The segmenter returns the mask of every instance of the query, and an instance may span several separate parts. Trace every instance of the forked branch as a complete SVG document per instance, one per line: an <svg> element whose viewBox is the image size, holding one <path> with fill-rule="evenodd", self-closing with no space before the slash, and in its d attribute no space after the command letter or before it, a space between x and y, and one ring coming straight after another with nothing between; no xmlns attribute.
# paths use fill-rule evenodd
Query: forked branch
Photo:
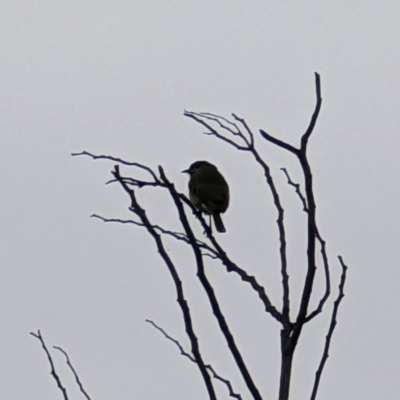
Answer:
<svg viewBox="0 0 400 400"><path fill-rule="evenodd" d="M50 372L54 379L57 385L58 389L62 392L64 400L68 400L69 398L67 394L67 392L65 388L61 382L60 378L57 372L56 372L53 360L41 334L40 330L39 329L37 333L31 332L30 331L30 335L31 335L39 340L46 355L49 363L50 364L51 372Z"/></svg>

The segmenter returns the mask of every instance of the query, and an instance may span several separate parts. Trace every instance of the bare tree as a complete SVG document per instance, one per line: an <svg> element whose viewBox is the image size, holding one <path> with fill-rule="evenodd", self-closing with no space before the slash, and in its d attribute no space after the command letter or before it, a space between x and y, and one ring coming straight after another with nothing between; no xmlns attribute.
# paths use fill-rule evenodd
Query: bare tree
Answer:
<svg viewBox="0 0 400 400"><path fill-rule="evenodd" d="M184 350L181 344L152 321L148 321L168 339L177 345L182 354L197 365L210 399L217 399L212 378L217 379L225 384L230 396L239 399L243 398L233 388L232 382L228 379L224 378L205 362L201 349L201 343L192 324L192 311L185 295L183 283L176 265L166 250L164 238L168 237L183 242L191 248L197 276L210 304L213 313L239 371L253 399L259 400L263 398L253 378L219 302L216 291L208 277L205 266L205 258L210 257L220 263L228 273L237 274L244 283L249 285L262 304L266 313L281 324L281 358L279 400L288 400L290 387L293 357L304 326L322 313L331 293L330 270L325 242L321 237L316 219L316 208L313 185L313 177L307 154L308 145L319 115L322 103L320 77L316 72L315 76L316 92L316 105L307 129L300 139L300 145L296 147L275 137L263 130L259 131L260 136L273 145L292 154L298 161L304 177L304 193L299 183L293 182L288 171L282 168L288 184L293 187L306 215L307 248L306 252L307 266L304 277L302 293L300 304L293 306L290 302L290 288L288 270L286 228L282 201L269 166L255 145L255 135L244 119L234 114L229 118L209 113L185 111L183 115L194 120L206 129L206 134L222 141L240 151L250 154L263 173L272 196L277 216L277 226L279 238L280 269L282 280L282 304L275 305L257 277L251 275L231 258L228 250L224 248L201 213L196 209L185 195L176 190L174 183L169 179L161 166L156 169L134 162L127 161L107 155L97 155L84 151L72 156L88 156L94 159L105 159L116 163L112 171L113 181L119 184L129 197L130 204L129 209L135 217L131 220L111 219L96 215L92 216L106 222L130 223L144 228L155 242L157 249L175 284L177 299L190 343L190 350ZM138 201L136 191L148 187L152 187L167 193L173 201L182 227L182 232L170 230L152 221L145 206ZM320 363L316 368L315 378L311 392L311 400L316 399L321 375L328 357L332 335L336 325L338 309L344 294L347 267L339 255L338 259L342 272L338 293L333 305L324 348ZM314 280L317 267L316 257L319 248L323 271L325 278L325 287L315 309L310 309L310 301L314 286ZM147 174L147 179L140 179L134 176L122 176L120 165L131 167ZM193 228L196 218L204 230L204 236L197 237ZM195 221L188 216L188 212L194 214ZM291 312L296 316L292 321L290 316Z"/></svg>

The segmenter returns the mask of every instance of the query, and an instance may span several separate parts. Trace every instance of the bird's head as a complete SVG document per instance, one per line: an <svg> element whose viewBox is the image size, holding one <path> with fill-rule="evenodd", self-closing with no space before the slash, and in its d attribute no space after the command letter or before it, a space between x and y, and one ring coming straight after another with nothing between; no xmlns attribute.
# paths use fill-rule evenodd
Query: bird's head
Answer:
<svg viewBox="0 0 400 400"><path fill-rule="evenodd" d="M211 167L216 169L216 167L212 164L208 162L203 160L204 161L197 161L191 164L189 168L190 169L183 170L182 173L187 173L191 176L200 168L206 166Z"/></svg>

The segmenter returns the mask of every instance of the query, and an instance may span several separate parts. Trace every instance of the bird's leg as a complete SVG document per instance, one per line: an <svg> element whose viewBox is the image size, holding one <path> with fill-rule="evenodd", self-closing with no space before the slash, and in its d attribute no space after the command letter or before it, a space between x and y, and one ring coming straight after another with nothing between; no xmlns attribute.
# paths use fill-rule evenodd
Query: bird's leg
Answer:
<svg viewBox="0 0 400 400"><path fill-rule="evenodd" d="M212 217L210 213L209 218L209 233L212 234Z"/></svg>
<svg viewBox="0 0 400 400"><path fill-rule="evenodd" d="M212 228L211 215L209 215L209 224L205 230L204 230L203 234L209 236L211 233L212 235Z"/></svg>

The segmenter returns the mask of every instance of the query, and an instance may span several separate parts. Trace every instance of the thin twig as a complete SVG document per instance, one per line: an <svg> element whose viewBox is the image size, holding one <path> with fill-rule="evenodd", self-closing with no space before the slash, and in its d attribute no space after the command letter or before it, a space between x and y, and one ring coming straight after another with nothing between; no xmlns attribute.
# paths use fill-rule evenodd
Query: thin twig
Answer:
<svg viewBox="0 0 400 400"><path fill-rule="evenodd" d="M346 278L346 274L348 267L345 265L341 256L338 256L338 258L342 268L342 272L340 281L339 286L339 291L338 296L334 303L331 319L328 331L326 337L324 349L320 363L316 373L311 397L310 400L315 400L316 398L321 376L326 362L329 356L329 352L332 336L337 323L337 315L340 304L344 296L344 289Z"/></svg>
<svg viewBox="0 0 400 400"><path fill-rule="evenodd" d="M146 319L146 321L163 334L165 338L169 340L175 344L179 349L182 355L187 358L194 363L196 363L196 361L192 355L185 351L183 347L178 340L175 339L165 332L165 330L158 326L154 321ZM229 392L229 396L237 399L242 400L241 395L234 392L232 385L230 381L220 376L210 364L207 364L206 367L212 373L214 378L224 383L227 387Z"/></svg>
<svg viewBox="0 0 400 400"><path fill-rule="evenodd" d="M220 134L209 124L204 121L204 119L214 120L215 119L211 117L207 117L207 113L201 114L203 113L198 113L187 111L185 111L184 114L186 116L193 119L208 129L210 131L206 134L212 135L228 143L234 147L239 150L245 151L249 151L247 146L242 146L238 144L234 141ZM240 136L240 134L234 134ZM228 127L226 129L229 131Z"/></svg>
<svg viewBox="0 0 400 400"><path fill-rule="evenodd" d="M227 119L211 113L202 112L198 114L204 117L205 117L209 120L215 121L222 129L226 130L230 133L235 136L239 136L240 134L239 128L238 128L236 124L233 123ZM232 126L237 129L235 130L234 130L228 126L224 125L222 121L223 121Z"/></svg>
<svg viewBox="0 0 400 400"><path fill-rule="evenodd" d="M58 350L63 353L66 359L66 362L68 366L72 372L75 378L77 384L82 394L89 400L91 400L89 396L85 390L84 389L79 377L70 361L68 354L60 347L56 346L53 346L53 348Z"/></svg>
<svg viewBox="0 0 400 400"><path fill-rule="evenodd" d="M316 97L316 101L317 100L315 109L308 127L306 131L303 135L301 139L301 148L304 152L305 151L309 139L315 127L318 118L322 103L321 90L320 76L319 74L315 72Z"/></svg>
<svg viewBox="0 0 400 400"><path fill-rule="evenodd" d="M317 315L322 312L325 303L330 295L330 271L328 258L326 250L326 242L322 238L319 233L316 227L316 236L320 244L325 276L325 292L323 296L319 302L317 308L308 315L305 319L305 323L309 322L312 319Z"/></svg>
<svg viewBox="0 0 400 400"><path fill-rule="evenodd" d="M245 129L247 132L250 138L250 140L249 142L246 138L245 140L249 147L254 147L254 135L253 133L244 119L237 116L236 114L232 113L233 118L242 124Z"/></svg>
<svg viewBox="0 0 400 400"><path fill-rule="evenodd" d="M297 155L299 152L299 150L293 146L285 142L284 141L274 137L262 129L259 130L259 131L262 137L268 141L278 146L279 147L283 148Z"/></svg>
<svg viewBox="0 0 400 400"><path fill-rule="evenodd" d="M132 178L129 178L125 177L124 179L125 183L129 184L130 185L135 186L139 188L146 187L146 186L157 187L163 186L163 184L157 179L157 181L145 181ZM114 180L110 181L106 183L108 184L116 181Z"/></svg>
<svg viewBox="0 0 400 400"><path fill-rule="evenodd" d="M214 117L219 120L221 120L225 122L230 125L231 125L237 129L236 133L238 133L239 129L236 124L224 117L213 113L206 112L202 112L198 114L200 114L204 116L209 116Z"/></svg>
<svg viewBox="0 0 400 400"><path fill-rule="evenodd" d="M83 152L75 153L71 153L71 156L88 156L95 160L99 159L103 159L116 162L123 165L136 167L140 169L142 169L148 172L156 182L160 180L159 179L151 168L142 164L135 162L131 162L115 157L108 155L95 155L91 153L86 151L81 151Z"/></svg>
<svg viewBox="0 0 400 400"><path fill-rule="evenodd" d="M295 188L295 191L301 201L303 205L303 211L308 212L308 209L306 200L302 193L300 188L300 184L296 183L292 181L290 176L286 168L280 168L284 173L287 179L287 183Z"/></svg>
<svg viewBox="0 0 400 400"><path fill-rule="evenodd" d="M63 395L64 400L68 400L68 396L66 390L62 384L58 374L56 372L52 358L49 352L42 336L40 331L39 329L37 333L31 332L30 331L30 335L31 335L39 340L47 356L51 369L51 374L56 382L57 383L57 387L59 388Z"/></svg>
<svg viewBox="0 0 400 400"><path fill-rule="evenodd" d="M187 243L189 243L187 236L181 232L171 231L164 228L158 225L153 225L153 228L160 233L167 236L170 236L180 241ZM143 223L136 221L132 220L128 220L116 218L106 218L96 214L91 215L91 217L99 219L106 223L111 223L132 224L141 227L146 227ZM199 247L210 252L210 256L218 259L217 252L206 243L202 241L197 239L197 243Z"/></svg>

